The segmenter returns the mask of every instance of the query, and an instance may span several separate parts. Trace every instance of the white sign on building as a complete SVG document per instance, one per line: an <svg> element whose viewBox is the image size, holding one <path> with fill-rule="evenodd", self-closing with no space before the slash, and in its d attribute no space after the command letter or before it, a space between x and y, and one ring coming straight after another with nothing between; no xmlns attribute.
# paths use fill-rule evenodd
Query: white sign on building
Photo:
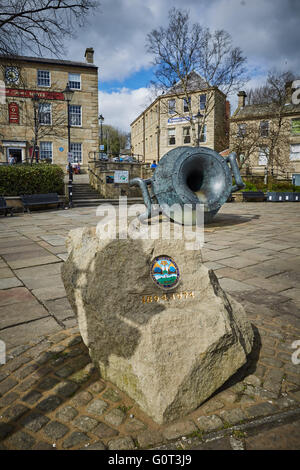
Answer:
<svg viewBox="0 0 300 470"><path fill-rule="evenodd" d="M174 124L185 123L189 123L190 121L190 117L188 116L184 116L180 117L173 117L168 119L168 124ZM193 116L193 120L196 121L197 117L198 116Z"/></svg>
<svg viewBox="0 0 300 470"><path fill-rule="evenodd" d="M129 173L128 171L120 170L116 170L114 173L114 183L128 183L129 181Z"/></svg>

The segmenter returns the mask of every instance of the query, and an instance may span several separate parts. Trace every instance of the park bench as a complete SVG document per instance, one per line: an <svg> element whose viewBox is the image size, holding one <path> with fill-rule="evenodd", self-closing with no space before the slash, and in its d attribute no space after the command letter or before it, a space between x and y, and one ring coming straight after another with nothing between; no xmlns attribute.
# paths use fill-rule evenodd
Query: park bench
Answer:
<svg viewBox="0 0 300 470"><path fill-rule="evenodd" d="M57 193L50 193L48 194L42 194L26 195L22 195L21 197L24 208L27 212L30 212L29 208L38 206L51 205L57 204L57 208L63 204L59 201L59 197Z"/></svg>
<svg viewBox="0 0 300 470"><path fill-rule="evenodd" d="M7 207L6 201L4 197L0 197L0 212L4 212L4 214L6 217L9 211L10 213L10 215L13 216L13 209L11 207Z"/></svg>
<svg viewBox="0 0 300 470"><path fill-rule="evenodd" d="M262 202L265 200L265 196L264 192L260 191L244 191L243 193L242 191L243 197L243 202Z"/></svg>

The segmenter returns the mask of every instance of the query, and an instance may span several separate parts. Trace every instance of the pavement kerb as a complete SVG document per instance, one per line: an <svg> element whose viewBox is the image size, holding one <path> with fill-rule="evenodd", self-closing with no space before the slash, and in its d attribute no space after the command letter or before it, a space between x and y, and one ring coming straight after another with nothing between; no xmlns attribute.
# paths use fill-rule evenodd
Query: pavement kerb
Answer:
<svg viewBox="0 0 300 470"><path fill-rule="evenodd" d="M204 435L200 437L189 436L185 435L173 440L170 440L167 445L151 447L150 450L168 450L170 447L185 450L191 449L200 444L205 444L209 442L214 441L228 437L235 436L235 433L239 432L245 435L250 436L268 429L275 428L283 424L293 422L300 419L300 407L295 409L277 413L261 418L255 419L242 424L238 424L221 430L202 434ZM236 439L243 442L243 437L237 437Z"/></svg>

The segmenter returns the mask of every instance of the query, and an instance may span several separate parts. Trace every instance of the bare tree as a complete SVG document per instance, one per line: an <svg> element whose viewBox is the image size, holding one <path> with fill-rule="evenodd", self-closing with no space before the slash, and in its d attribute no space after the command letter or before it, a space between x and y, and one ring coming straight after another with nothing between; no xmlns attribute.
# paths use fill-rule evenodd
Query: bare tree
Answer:
<svg viewBox="0 0 300 470"><path fill-rule="evenodd" d="M247 167L251 167L252 157L257 154L259 148L261 144L261 136L259 124L257 121L252 122L242 123L241 127L239 127L240 123L235 124L237 125L232 124L230 130L231 134L230 139L230 150L235 152L237 155L238 164L240 169Z"/></svg>
<svg viewBox="0 0 300 470"><path fill-rule="evenodd" d="M290 101L291 89L291 83L295 76L290 72L279 72L273 69L268 74L265 84L259 87L251 89L247 91L248 105L247 115L243 121L243 110L241 110L241 119L232 121L231 130L231 142L230 149L237 153L240 163L240 167L247 166L251 166L253 156L258 154L266 168L269 187L273 181L269 176L273 175L275 169L280 172L286 172L288 166L287 155L289 154L290 132L290 119L286 116L293 106Z"/></svg>
<svg viewBox="0 0 300 470"><path fill-rule="evenodd" d="M286 92L286 86L296 78L293 73L289 71L285 72L280 72L275 69L273 69L268 72L267 78L265 84L259 87L253 88L246 90L247 95L247 99L246 104L250 105L271 104L275 105L277 107L281 107L285 106L287 97Z"/></svg>
<svg viewBox="0 0 300 470"><path fill-rule="evenodd" d="M67 115L66 104L64 101L39 99L36 94L33 99L26 100L24 104L24 119L29 132L33 137L32 141L33 145L33 149L30 161L32 163L35 157L35 149L40 145L40 141L48 137L54 136L66 139L66 129Z"/></svg>
<svg viewBox="0 0 300 470"><path fill-rule="evenodd" d="M58 56L62 54L62 48L65 37L73 35L74 25L82 26L90 9L96 8L99 4L97 0L4 0L0 0L0 54L5 55L21 55L27 51L40 55L47 51Z"/></svg>
<svg viewBox="0 0 300 470"><path fill-rule="evenodd" d="M246 60L239 47L233 47L231 37L228 33L223 30L212 31L198 23L191 24L188 11L174 8L169 11L169 23L167 27L152 30L146 37L146 49L153 57L153 64L155 68L156 86L166 92L185 99L188 109L188 114L191 126L193 145L197 145L196 128L190 99L190 92L193 87L193 73L197 73L201 77L202 87L211 91L207 96L205 109L200 124L200 135L208 116L214 108L214 98L213 87L217 87L227 95L236 91L247 81L245 65ZM180 110L175 110L176 114L180 114Z"/></svg>
<svg viewBox="0 0 300 470"><path fill-rule="evenodd" d="M294 75L290 72L280 72L273 68L268 74L265 85L257 89L250 90L250 96L253 104L263 107L266 113L270 117L268 133L264 140L264 146L260 145L260 147L265 149L266 166L269 173L273 174L275 166L280 171L286 170L288 164L286 156L289 152L290 134L290 120L286 117L286 113L290 111L291 103L291 84L294 79ZM268 184L271 184L271 179L268 177Z"/></svg>

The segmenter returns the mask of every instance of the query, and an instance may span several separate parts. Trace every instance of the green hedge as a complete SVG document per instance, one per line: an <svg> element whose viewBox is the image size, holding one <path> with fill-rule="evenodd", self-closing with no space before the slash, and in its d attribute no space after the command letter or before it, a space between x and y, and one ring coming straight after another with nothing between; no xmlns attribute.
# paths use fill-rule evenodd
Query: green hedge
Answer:
<svg viewBox="0 0 300 470"><path fill-rule="evenodd" d="M300 187L298 186L293 186L293 184L289 182L283 181L285 182L275 181L273 182L270 189L268 189L268 186L264 184L263 179L259 180L250 181L243 179L245 186L246 187L241 190L242 192L247 191L262 191L266 192L270 191L281 192L300 192Z"/></svg>
<svg viewBox="0 0 300 470"><path fill-rule="evenodd" d="M14 165L0 166L0 196L18 196L24 194L34 194L53 193L64 194L64 172L59 166L45 163L39 163L31 165L27 164Z"/></svg>

